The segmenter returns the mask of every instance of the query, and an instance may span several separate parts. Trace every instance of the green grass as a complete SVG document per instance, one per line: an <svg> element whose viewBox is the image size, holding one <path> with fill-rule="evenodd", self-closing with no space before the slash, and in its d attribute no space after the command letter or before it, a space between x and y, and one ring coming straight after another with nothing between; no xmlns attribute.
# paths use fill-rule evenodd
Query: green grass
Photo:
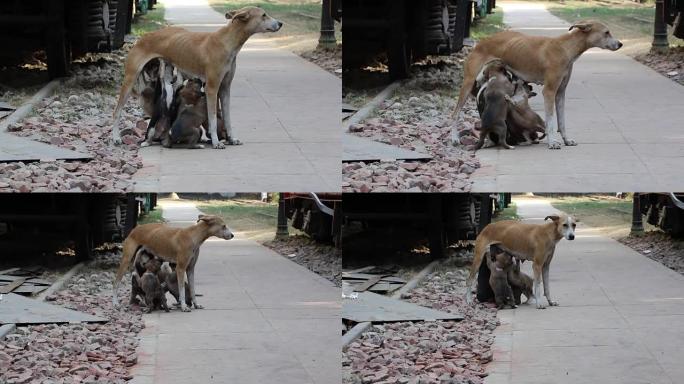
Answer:
<svg viewBox="0 0 684 384"><path fill-rule="evenodd" d="M243 200L210 200L198 204L197 208L207 214L212 214L221 216L232 231L244 232L248 238L270 240L272 239L275 232L277 221L277 203L263 203L259 201Z"/></svg>
<svg viewBox="0 0 684 384"><path fill-rule="evenodd" d="M149 32L160 29L168 25L167 24L164 18L164 9L163 4L157 3L154 9L147 12L147 14L136 17L132 26L132 34L139 37Z"/></svg>
<svg viewBox="0 0 684 384"><path fill-rule="evenodd" d="M655 14L654 4L641 4L625 2L619 3L605 3L601 2L568 0L562 4L554 2L548 3L548 10L556 16L570 23L584 19L592 19L604 22L610 29L612 34L627 45L641 43L647 50L653 37L653 26ZM684 40L675 38L671 35L672 27L667 27L670 31L669 41L672 46L684 45Z"/></svg>
<svg viewBox="0 0 684 384"><path fill-rule="evenodd" d="M497 214L496 215L493 220L494 222L506 220L517 220L520 218L517 214L517 208L515 203L511 202L507 208Z"/></svg>
<svg viewBox="0 0 684 384"><path fill-rule="evenodd" d="M494 9L492 14L487 15L484 19L479 19L476 24L471 27L471 38L476 40L480 40L489 36L496 33L506 29L505 25L503 22L503 12L500 8L498 9Z"/></svg>
<svg viewBox="0 0 684 384"><path fill-rule="evenodd" d="M590 227L595 228L604 233L612 237L619 237L627 234L631 225L632 213L632 202L631 197L624 199L617 199L610 195L586 195L584 196L571 196L559 197L551 199L552 206L562 211L572 215L577 219Z"/></svg>
<svg viewBox="0 0 684 384"><path fill-rule="evenodd" d="M317 1L295 0L244 1L240 0L209 0L210 5L216 10L223 13L229 10L233 10L248 6L255 6L264 9L271 16L284 22L283 32L290 34L296 34L317 33L320 29L320 24L321 4Z"/></svg>
<svg viewBox="0 0 684 384"><path fill-rule="evenodd" d="M165 221L162 216L162 208L160 207L156 207L155 209L150 211L146 214L142 215L138 220L138 224L160 223L164 223Z"/></svg>

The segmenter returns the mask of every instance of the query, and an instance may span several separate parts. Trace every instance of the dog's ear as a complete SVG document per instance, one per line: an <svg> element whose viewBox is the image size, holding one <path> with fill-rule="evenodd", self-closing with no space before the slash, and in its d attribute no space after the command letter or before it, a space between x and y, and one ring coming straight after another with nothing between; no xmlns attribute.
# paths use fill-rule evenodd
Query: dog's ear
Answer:
<svg viewBox="0 0 684 384"><path fill-rule="evenodd" d="M573 28L576 28L583 32L587 32L591 31L592 27L592 24L587 23L584 23L580 24L574 24L569 28L570 32Z"/></svg>
<svg viewBox="0 0 684 384"><path fill-rule="evenodd" d="M244 22L249 20L250 17L249 12L245 11L238 10L235 10L231 11L227 11L225 15L226 19L231 20L236 20Z"/></svg>
<svg viewBox="0 0 684 384"><path fill-rule="evenodd" d="M561 218L557 215L548 215L550 216L546 216L544 220L547 221L545 220L551 219L552 221L557 223L560 219Z"/></svg>

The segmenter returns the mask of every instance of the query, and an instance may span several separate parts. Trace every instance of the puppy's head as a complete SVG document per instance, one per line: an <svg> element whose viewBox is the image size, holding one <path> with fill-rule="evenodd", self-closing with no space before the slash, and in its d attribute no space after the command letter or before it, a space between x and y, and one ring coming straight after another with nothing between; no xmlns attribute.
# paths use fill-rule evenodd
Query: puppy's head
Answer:
<svg viewBox="0 0 684 384"><path fill-rule="evenodd" d="M568 240L575 240L576 219L571 216L563 214L558 215L551 215L546 217L545 220L551 219L556 227L558 238L564 238Z"/></svg>
<svg viewBox="0 0 684 384"><path fill-rule="evenodd" d="M147 271L156 274L160 270L162 263L161 259L152 258L145 263L145 267Z"/></svg>
<svg viewBox="0 0 684 384"><path fill-rule="evenodd" d="M214 215L204 215L202 214L198 216L198 223L203 223L209 227L208 234L227 240L231 240L234 236L231 230L227 226L222 218L218 216Z"/></svg>
<svg viewBox="0 0 684 384"><path fill-rule="evenodd" d="M623 46L623 44L612 36L607 26L601 22L590 20L580 21L574 24L570 27L569 31L578 30L574 33L582 33L590 47L596 47L613 51L617 50Z"/></svg>
<svg viewBox="0 0 684 384"><path fill-rule="evenodd" d="M512 265L512 255L507 252L501 245L501 242L495 242L491 244L490 243L489 252L491 259L491 261L497 263L497 265L504 268Z"/></svg>
<svg viewBox="0 0 684 384"><path fill-rule="evenodd" d="M276 32L282 27L283 23L267 15L263 9L256 7L245 7L238 10L228 11L225 15L226 19L230 20L235 23L240 23L244 29L246 31L250 34L265 32Z"/></svg>
<svg viewBox="0 0 684 384"><path fill-rule="evenodd" d="M189 79L184 81L183 87L178 93L182 100L186 104L196 104L201 97L203 96L202 91L202 84L201 80L197 79Z"/></svg>

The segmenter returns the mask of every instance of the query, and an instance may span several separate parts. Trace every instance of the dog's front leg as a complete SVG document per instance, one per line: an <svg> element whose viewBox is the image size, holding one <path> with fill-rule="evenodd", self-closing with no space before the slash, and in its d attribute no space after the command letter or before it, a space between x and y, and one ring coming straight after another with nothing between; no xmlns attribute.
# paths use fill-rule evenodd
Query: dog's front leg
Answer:
<svg viewBox="0 0 684 384"><path fill-rule="evenodd" d="M188 267L187 274L189 290L191 298L191 302L195 309L203 309L203 306L199 305L196 300L194 280L194 271L195 265L197 261L199 251L197 251L194 256L193 259Z"/></svg>
<svg viewBox="0 0 684 384"><path fill-rule="evenodd" d="M533 294L535 298L535 302L538 309L544 309L545 305L541 301L540 299L542 295L540 290L541 286L540 285L540 281L542 277L542 266L538 266L537 264L533 264L534 281L533 284Z"/></svg>
<svg viewBox="0 0 684 384"><path fill-rule="evenodd" d="M207 117L209 125L209 131L212 143L213 149L224 149L225 145L219 141L217 133L217 100L218 88L216 79L207 79L206 88L205 87L207 102ZM178 289L182 292L184 289ZM183 287L182 283L179 287Z"/></svg>
<svg viewBox="0 0 684 384"><path fill-rule="evenodd" d="M550 285L549 280L549 271L550 263L548 262L543 266L542 271L543 285L544 289L544 293L548 302L549 306L558 306L557 302L552 300L549 285Z"/></svg>
<svg viewBox="0 0 684 384"><path fill-rule="evenodd" d="M221 84L219 93L220 95L223 128L226 135L228 145L240 145L243 143L233 135L230 114L230 97L231 85L235 74L236 64L234 59L231 69L225 76Z"/></svg>
<svg viewBox="0 0 684 384"><path fill-rule="evenodd" d="M545 112L546 132L549 149L561 149L561 144L557 138L557 121L555 111L555 101L558 88L558 82L554 80L545 80L543 91Z"/></svg>
<svg viewBox="0 0 684 384"><path fill-rule="evenodd" d="M186 281L186 268L183 268L179 265L177 265L176 271L178 284L179 288L179 299L182 312L189 312L192 310L186 305L185 289L184 289Z"/></svg>
<svg viewBox="0 0 684 384"><path fill-rule="evenodd" d="M575 146L578 144L573 140L568 138L566 133L565 124L565 115L564 111L565 101L565 93L567 85L569 81L572 70L572 66L571 65L559 88L555 98L556 106L558 129L563 140L566 146Z"/></svg>

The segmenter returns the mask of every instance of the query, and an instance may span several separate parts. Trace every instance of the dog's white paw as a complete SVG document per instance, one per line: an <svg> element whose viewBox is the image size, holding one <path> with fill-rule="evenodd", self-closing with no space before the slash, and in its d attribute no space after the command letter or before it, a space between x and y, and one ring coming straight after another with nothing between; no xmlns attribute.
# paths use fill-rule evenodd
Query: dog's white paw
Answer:
<svg viewBox="0 0 684 384"><path fill-rule="evenodd" d="M559 306L558 302L557 301L553 301L549 300L548 303L549 301L549 306Z"/></svg>
<svg viewBox="0 0 684 384"><path fill-rule="evenodd" d="M551 141L548 143L549 149L561 149L561 143L555 140Z"/></svg>
<svg viewBox="0 0 684 384"><path fill-rule="evenodd" d="M213 148L216 149L225 149L226 147L223 143L219 142L218 142L214 144L213 143Z"/></svg>
<svg viewBox="0 0 684 384"><path fill-rule="evenodd" d="M150 143L146 141L145 141L141 143L140 146L141 147L146 147L150 146Z"/></svg>
<svg viewBox="0 0 684 384"><path fill-rule="evenodd" d="M181 311L184 312L191 312L191 309L185 305L182 305L181 307Z"/></svg>
<svg viewBox="0 0 684 384"><path fill-rule="evenodd" d="M570 139L565 139L564 142L566 146L576 146L577 144L578 143L574 140Z"/></svg>
<svg viewBox="0 0 684 384"><path fill-rule="evenodd" d="M195 149L204 149L204 145L200 144L196 144L192 147Z"/></svg>
<svg viewBox="0 0 684 384"><path fill-rule="evenodd" d="M544 304L538 303L536 306L537 309L546 309L546 306Z"/></svg>
<svg viewBox="0 0 684 384"><path fill-rule="evenodd" d="M195 310L196 309L204 309L204 307L203 306L196 303L194 305Z"/></svg>
<svg viewBox="0 0 684 384"><path fill-rule="evenodd" d="M227 144L230 145L242 145L243 143L238 139L231 137L229 137L227 141Z"/></svg>
<svg viewBox="0 0 684 384"><path fill-rule="evenodd" d="M112 143L117 146L122 144L122 140L121 137L112 137Z"/></svg>

